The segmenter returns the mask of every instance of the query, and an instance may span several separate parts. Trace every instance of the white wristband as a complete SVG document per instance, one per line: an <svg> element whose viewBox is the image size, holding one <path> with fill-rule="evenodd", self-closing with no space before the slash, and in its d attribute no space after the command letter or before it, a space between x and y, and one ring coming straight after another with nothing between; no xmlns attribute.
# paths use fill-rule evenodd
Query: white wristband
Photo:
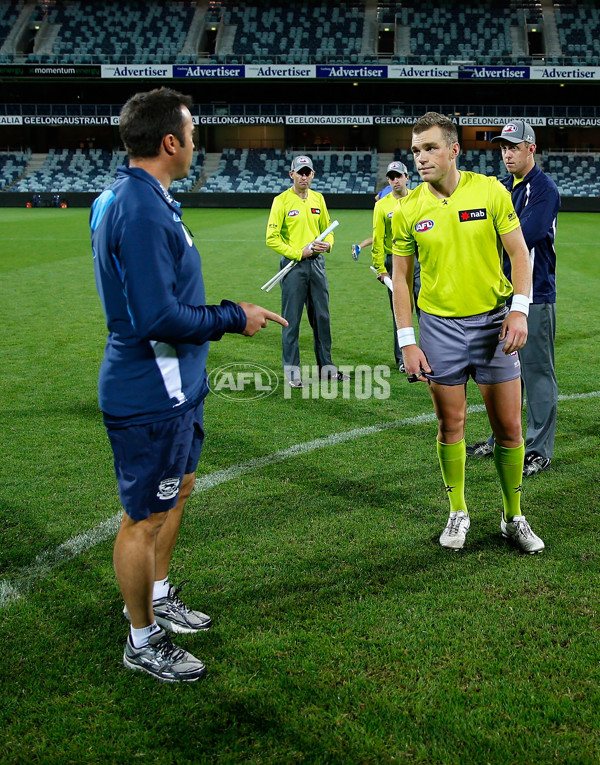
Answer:
<svg viewBox="0 0 600 765"><path fill-rule="evenodd" d="M529 309L530 301L528 296L517 294L513 295L510 311L518 311L522 313L526 316L530 315L529 314Z"/></svg>
<svg viewBox="0 0 600 765"><path fill-rule="evenodd" d="M399 347L402 348L406 346L416 344L415 332L413 327L406 327L397 330L397 338Z"/></svg>

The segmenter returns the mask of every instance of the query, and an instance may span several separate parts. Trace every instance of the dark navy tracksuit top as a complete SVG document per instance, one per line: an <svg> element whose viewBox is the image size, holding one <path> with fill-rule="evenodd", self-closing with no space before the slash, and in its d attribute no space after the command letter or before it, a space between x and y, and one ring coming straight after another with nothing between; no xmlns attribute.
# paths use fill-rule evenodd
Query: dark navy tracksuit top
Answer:
<svg viewBox="0 0 600 765"><path fill-rule="evenodd" d="M206 305L200 257L191 237L182 222L180 206L158 180L142 169L120 167L116 181L93 202L90 221L96 281L109 332L99 378L99 402L107 423L114 425L140 424L168 418L198 403L208 392L206 369L209 340L219 340L225 332L242 332L246 323L245 312L235 303L224 301L219 305Z"/></svg>
<svg viewBox="0 0 600 765"><path fill-rule="evenodd" d="M525 240L530 253L532 268L532 303L556 303L556 254L554 244L558 213L560 206L560 195L555 182L536 166L513 188L514 180L512 175L499 179L511 193L513 205L519 218ZM503 269L507 278L511 280L511 269L510 260L505 251L504 256Z"/></svg>

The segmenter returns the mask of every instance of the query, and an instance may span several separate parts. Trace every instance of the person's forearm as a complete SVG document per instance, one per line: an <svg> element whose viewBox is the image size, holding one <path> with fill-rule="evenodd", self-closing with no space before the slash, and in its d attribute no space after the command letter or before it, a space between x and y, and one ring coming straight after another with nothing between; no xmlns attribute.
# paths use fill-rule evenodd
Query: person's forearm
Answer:
<svg viewBox="0 0 600 765"><path fill-rule="evenodd" d="M395 319L397 328L412 327L412 292L410 284L413 272L412 264L408 262L409 258L395 256L392 276L393 286L393 302Z"/></svg>

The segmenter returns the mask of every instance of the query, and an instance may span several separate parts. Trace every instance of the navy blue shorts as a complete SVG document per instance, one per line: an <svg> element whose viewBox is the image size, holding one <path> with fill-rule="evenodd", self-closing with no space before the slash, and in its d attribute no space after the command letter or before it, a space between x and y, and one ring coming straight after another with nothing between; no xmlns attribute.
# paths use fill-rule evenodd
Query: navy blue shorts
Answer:
<svg viewBox="0 0 600 765"><path fill-rule="evenodd" d="M518 352L506 355L503 350L505 342L498 339L503 322L508 313L508 308L503 306L495 311L468 317L456 318L438 317L421 311L419 323L419 345L425 354L432 371L426 378L443 385L462 385L471 377L479 384L496 384L519 378L521 370Z"/></svg>
<svg viewBox="0 0 600 765"><path fill-rule="evenodd" d="M112 447L120 500L127 515L136 521L145 519L151 514L167 511L176 505L183 476L195 472L198 464L204 439L203 420L203 401L182 414L168 419L141 425L131 425L122 428L106 425L108 436Z"/></svg>

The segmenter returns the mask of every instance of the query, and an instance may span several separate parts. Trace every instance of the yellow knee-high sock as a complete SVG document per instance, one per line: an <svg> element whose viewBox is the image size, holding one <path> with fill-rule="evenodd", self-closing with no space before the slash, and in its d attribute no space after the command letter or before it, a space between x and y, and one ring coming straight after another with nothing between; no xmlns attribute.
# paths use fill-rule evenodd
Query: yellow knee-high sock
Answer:
<svg viewBox="0 0 600 765"><path fill-rule="evenodd" d="M510 521L514 515L521 515L520 506L521 489L525 451L524 442L520 447L510 448L501 446L496 443L494 449L494 460L497 472L499 476L503 495L504 515L506 521Z"/></svg>
<svg viewBox="0 0 600 765"><path fill-rule="evenodd" d="M437 441L437 451L443 479L450 503L450 511L467 511L464 494L466 453L466 445L464 439L459 442L452 444L447 444Z"/></svg>

